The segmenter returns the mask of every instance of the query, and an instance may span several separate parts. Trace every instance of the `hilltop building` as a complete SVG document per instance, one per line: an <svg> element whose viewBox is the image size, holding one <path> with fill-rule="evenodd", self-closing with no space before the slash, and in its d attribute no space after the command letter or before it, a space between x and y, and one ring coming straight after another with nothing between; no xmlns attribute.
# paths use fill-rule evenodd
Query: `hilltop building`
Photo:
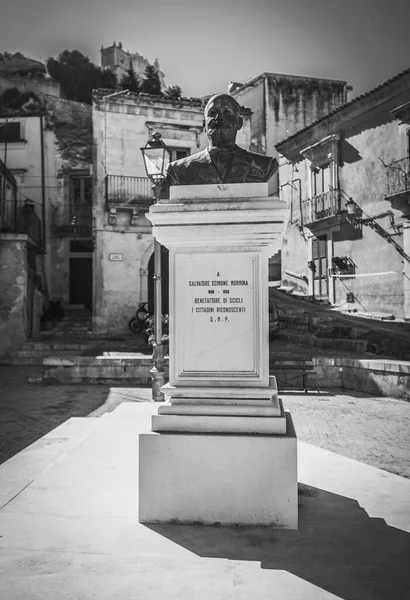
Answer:
<svg viewBox="0 0 410 600"><path fill-rule="evenodd" d="M101 67L106 68L110 68L116 75L119 83L121 79L126 73L131 63L137 75L141 80L144 76L145 68L149 65L149 61L138 53L137 52L133 53L124 50L121 41L117 44L114 40L113 45L105 48L102 45L100 50L101 60ZM165 90L165 75L160 69L158 59L155 59L153 65L158 73L161 85L161 89Z"/></svg>

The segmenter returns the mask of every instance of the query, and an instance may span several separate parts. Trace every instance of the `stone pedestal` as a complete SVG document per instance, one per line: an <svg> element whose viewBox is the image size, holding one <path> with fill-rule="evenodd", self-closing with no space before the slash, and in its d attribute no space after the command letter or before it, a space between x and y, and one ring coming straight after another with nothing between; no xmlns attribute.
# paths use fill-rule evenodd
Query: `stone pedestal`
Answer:
<svg viewBox="0 0 410 600"><path fill-rule="evenodd" d="M275 378L269 376L268 279L268 258L280 248L289 212L284 203L270 194L269 183L171 187L171 199L151 207L149 215L155 238L169 249L170 323L169 383L161 388L167 398L152 418L152 433L140 435L140 522L219 522L223 524L297 526L296 435L278 397ZM164 494L164 486L171 488Z"/></svg>

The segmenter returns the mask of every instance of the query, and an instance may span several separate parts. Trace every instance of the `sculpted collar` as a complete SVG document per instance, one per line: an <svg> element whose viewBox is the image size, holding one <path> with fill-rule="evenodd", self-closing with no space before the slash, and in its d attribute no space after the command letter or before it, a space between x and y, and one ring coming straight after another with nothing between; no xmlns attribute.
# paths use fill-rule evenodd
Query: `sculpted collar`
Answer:
<svg viewBox="0 0 410 600"><path fill-rule="evenodd" d="M211 157L218 156L231 156L234 154L235 150L235 146L231 149L227 150L218 148L216 147L210 147L212 146L208 147L208 151Z"/></svg>

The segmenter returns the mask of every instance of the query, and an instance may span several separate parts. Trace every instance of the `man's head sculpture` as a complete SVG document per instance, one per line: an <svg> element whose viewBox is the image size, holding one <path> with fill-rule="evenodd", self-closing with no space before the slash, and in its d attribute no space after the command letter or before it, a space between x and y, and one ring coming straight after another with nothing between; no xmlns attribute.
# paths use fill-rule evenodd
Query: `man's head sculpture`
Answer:
<svg viewBox="0 0 410 600"><path fill-rule="evenodd" d="M204 127L208 138L210 142L211 147L233 147L235 143L237 132L242 128L243 120L240 114L240 106L236 100L227 94L219 94L211 97L206 105L204 113Z"/></svg>
<svg viewBox="0 0 410 600"><path fill-rule="evenodd" d="M237 146L235 142L238 131L242 128L243 120L240 115L241 107L233 97L227 94L219 94L211 97L206 104L204 114L204 126L209 142L208 148L197 153L176 161L169 164L167 171L167 185L194 185L232 183L252 183L268 181L277 170L277 160L270 157L250 152Z"/></svg>

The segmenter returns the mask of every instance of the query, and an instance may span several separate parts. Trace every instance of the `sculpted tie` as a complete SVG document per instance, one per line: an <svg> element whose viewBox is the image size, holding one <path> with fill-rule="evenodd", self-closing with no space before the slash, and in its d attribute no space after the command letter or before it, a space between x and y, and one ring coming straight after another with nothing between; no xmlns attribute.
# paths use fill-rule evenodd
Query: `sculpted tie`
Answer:
<svg viewBox="0 0 410 600"><path fill-rule="evenodd" d="M233 160L233 151L229 151L221 150L217 148L211 148L209 151L210 156L213 164L221 178L224 182Z"/></svg>

